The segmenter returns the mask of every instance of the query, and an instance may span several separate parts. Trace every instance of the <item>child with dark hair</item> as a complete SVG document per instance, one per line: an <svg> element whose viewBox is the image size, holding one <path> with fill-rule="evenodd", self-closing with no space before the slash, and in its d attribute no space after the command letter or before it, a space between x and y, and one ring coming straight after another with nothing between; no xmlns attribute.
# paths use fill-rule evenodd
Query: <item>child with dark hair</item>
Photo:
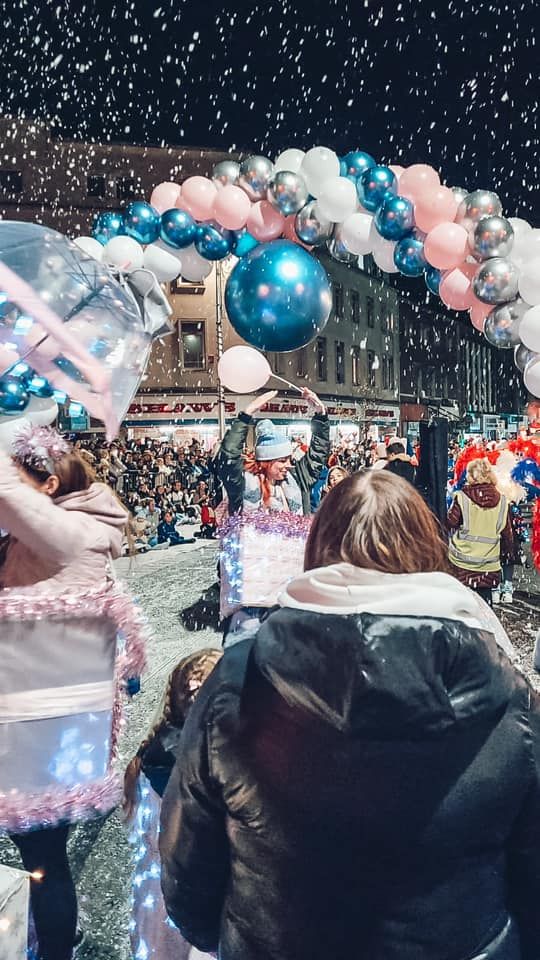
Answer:
<svg viewBox="0 0 540 960"><path fill-rule="evenodd" d="M135 847L135 874L133 882L133 916L129 927L133 960L168 960L173 957L177 960L192 960L203 955L194 950L167 917L160 886L160 863L158 845L158 837L161 800L175 762L175 756L187 714L203 685L222 655L221 649L205 648L182 659L170 675L158 718L127 767L124 782L124 813L134 821L133 840Z"/></svg>

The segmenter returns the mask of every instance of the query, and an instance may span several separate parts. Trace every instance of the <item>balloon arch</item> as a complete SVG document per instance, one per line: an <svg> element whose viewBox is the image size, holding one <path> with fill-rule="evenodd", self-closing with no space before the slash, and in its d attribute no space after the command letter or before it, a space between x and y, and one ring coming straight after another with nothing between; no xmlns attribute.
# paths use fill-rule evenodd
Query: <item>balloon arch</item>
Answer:
<svg viewBox="0 0 540 960"><path fill-rule="evenodd" d="M191 176L181 184L166 182L155 187L149 202L132 201L123 213L106 211L96 215L92 237L76 241L89 253L125 270L145 265L164 283L181 275L186 281L201 281L211 272L211 263L233 254L240 259L226 283L226 305L232 325L245 341L263 350L288 351L304 345L323 329L331 309L330 290L325 271L308 251L326 246L333 258L347 263L370 253L382 271L424 278L428 290L451 309L468 312L473 325L498 349L513 349L515 362L532 397L540 398L540 231L520 218L504 217L499 196L488 190L466 190L441 184L438 172L426 164L384 166L364 151L352 151L341 159L331 149L317 146L306 152L292 148L281 153L273 163L263 156L250 156L240 164L231 158L215 165L211 177Z"/></svg>

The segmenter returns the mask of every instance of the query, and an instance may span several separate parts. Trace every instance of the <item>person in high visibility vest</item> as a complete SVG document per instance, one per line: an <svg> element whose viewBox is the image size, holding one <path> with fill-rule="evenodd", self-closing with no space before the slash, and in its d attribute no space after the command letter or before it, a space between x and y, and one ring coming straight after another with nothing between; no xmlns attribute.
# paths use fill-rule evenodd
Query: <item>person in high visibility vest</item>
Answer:
<svg viewBox="0 0 540 960"><path fill-rule="evenodd" d="M504 553L512 553L513 539L508 501L496 488L496 477L488 460L484 458L472 460L467 467L466 482L462 490L456 491L448 515L448 525L451 532L449 547L449 558L453 572L461 582L475 590L491 605L491 591L500 584L501 576L501 545Z"/></svg>

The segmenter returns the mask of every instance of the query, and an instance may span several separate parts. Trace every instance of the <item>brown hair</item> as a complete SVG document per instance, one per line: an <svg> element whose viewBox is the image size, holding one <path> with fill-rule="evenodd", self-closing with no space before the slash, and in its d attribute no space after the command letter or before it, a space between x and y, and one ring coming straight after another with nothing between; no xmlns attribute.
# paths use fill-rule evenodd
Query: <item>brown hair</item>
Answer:
<svg viewBox="0 0 540 960"><path fill-rule="evenodd" d="M145 753L153 741L168 728L182 729L188 712L202 686L222 656L222 651L215 648L204 648L182 659L171 673L169 677L159 717L139 747L136 754L127 765L124 777L124 786L123 809L126 818L132 817L137 805L138 797L138 782Z"/></svg>
<svg viewBox="0 0 540 960"><path fill-rule="evenodd" d="M37 468L27 463L23 460L16 460L20 467L40 484L45 482L51 476L58 476L59 486L54 495L54 499L65 496L71 493L88 489L95 479L94 471L88 462L76 450L72 450L54 462L54 469L50 471Z"/></svg>
<svg viewBox="0 0 540 960"><path fill-rule="evenodd" d="M442 536L438 522L421 497L405 480L387 471L370 470L345 479L337 486L329 490L314 518L306 545L304 569L309 570L341 562L346 562L358 567L396 574L441 571L448 570L447 546Z"/></svg>

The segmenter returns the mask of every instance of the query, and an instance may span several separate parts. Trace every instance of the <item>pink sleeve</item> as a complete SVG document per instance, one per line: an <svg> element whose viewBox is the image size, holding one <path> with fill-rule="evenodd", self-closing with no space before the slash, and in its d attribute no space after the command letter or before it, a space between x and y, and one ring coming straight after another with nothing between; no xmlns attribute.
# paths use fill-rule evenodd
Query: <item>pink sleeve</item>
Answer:
<svg viewBox="0 0 540 960"><path fill-rule="evenodd" d="M49 557L53 563L62 564L86 547L87 528L80 518L56 506L51 498L22 481L10 457L0 450L0 528L7 531L36 554Z"/></svg>

